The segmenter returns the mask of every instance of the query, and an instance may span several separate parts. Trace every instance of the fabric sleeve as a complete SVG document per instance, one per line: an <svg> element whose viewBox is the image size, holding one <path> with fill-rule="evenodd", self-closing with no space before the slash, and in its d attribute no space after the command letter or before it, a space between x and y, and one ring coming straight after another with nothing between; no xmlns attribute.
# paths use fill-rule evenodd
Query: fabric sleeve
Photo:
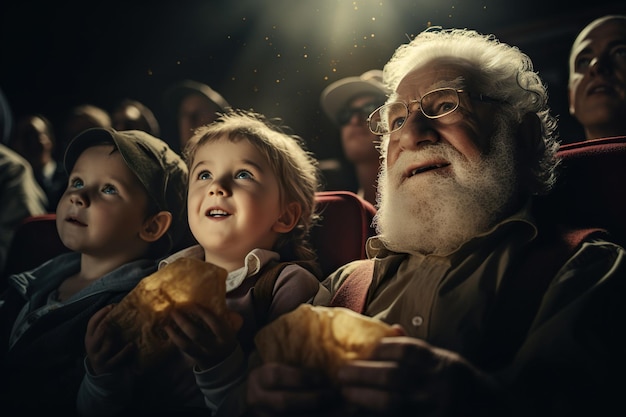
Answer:
<svg viewBox="0 0 626 417"><path fill-rule="evenodd" d="M285 267L281 272L276 282L268 317L268 322L272 321L281 315L293 310L303 303L310 303L322 287L319 280L310 272L298 265L293 264Z"/></svg>
<svg viewBox="0 0 626 417"><path fill-rule="evenodd" d="M337 290L341 286L345 280L364 260L357 260L342 266L328 276L321 284L317 292L312 300L312 304L325 306L329 305L330 301Z"/></svg>
<svg viewBox="0 0 626 417"><path fill-rule="evenodd" d="M626 340L619 318L626 316L626 252L618 246L605 242L588 242L561 269L544 295L541 305L527 336L510 365L495 375L520 403L530 407L530 415L611 415L610 410L620 406L624 388L623 376L626 371L626 357L623 352Z"/></svg>
<svg viewBox="0 0 626 417"><path fill-rule="evenodd" d="M126 408L131 403L132 397L132 389L130 385L130 381L119 373L102 374L97 376L92 373L86 358L84 361L85 374L81 383L77 396L77 411L79 416L84 417L91 417L112 416L116 415Z"/></svg>
<svg viewBox="0 0 626 417"><path fill-rule="evenodd" d="M236 350L232 352L230 356L220 363L213 367L202 371L194 370L197 385L203 394L207 406L211 411L213 416L237 416L243 413L245 405L245 377L247 369L247 365L244 354L242 349L238 346Z"/></svg>

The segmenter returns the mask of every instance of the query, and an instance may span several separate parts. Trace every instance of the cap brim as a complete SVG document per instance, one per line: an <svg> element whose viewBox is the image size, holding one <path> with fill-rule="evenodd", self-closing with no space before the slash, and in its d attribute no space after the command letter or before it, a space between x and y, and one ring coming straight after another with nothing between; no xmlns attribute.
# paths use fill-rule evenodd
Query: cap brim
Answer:
<svg viewBox="0 0 626 417"><path fill-rule="evenodd" d="M81 133L71 140L71 142L67 145L63 161L66 172L70 174L78 158L83 151L94 144L94 143L106 141L111 141L115 142L115 139L112 133L108 130L104 128L89 128Z"/></svg>
<svg viewBox="0 0 626 417"><path fill-rule="evenodd" d="M141 175L142 160L151 153L144 150L149 147L146 143L144 136L156 139L146 132L137 130L115 131L114 129L100 128L90 128L75 137L66 148L64 160L64 165L66 170L69 175L81 153L86 149L98 143L113 142L120 153L125 163L128 167L147 190L151 190L151 182ZM151 195L160 208L166 210L168 206L156 196ZM154 155L154 150L150 150ZM154 157L150 159L157 160Z"/></svg>

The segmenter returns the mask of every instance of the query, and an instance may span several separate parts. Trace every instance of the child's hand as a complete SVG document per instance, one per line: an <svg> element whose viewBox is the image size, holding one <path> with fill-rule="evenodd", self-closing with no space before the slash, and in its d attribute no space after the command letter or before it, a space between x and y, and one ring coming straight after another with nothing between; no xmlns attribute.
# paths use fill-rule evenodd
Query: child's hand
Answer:
<svg viewBox="0 0 626 417"><path fill-rule="evenodd" d="M226 320L222 317L216 315L211 311L199 305L193 305L186 308L185 311L175 310L171 312L172 324L166 326L165 330L172 341L183 352L193 359L201 370L207 369L222 361L233 352L237 345L236 331L241 327L242 319L239 314L232 312Z"/></svg>
<svg viewBox="0 0 626 417"><path fill-rule="evenodd" d="M109 373L122 368L130 364L136 350L134 344L130 343L125 344L115 333L111 331L109 324L105 319L106 315L111 311L114 305L108 305L97 312L91 317L88 323L85 338L85 345L88 362L92 370L96 375L104 373Z"/></svg>

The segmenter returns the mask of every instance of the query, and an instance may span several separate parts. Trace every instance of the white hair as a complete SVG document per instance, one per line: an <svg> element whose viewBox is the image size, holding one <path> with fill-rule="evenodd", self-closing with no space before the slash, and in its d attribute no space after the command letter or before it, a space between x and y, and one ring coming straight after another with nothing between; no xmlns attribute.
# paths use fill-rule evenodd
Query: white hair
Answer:
<svg viewBox="0 0 626 417"><path fill-rule="evenodd" d="M505 103L499 110L513 122L520 123L526 113L533 113L537 115L542 124L543 146L537 147L535 163L521 168L529 170L525 177L530 179L526 185L531 194L542 194L548 192L556 182L556 169L558 162L556 155L559 145L557 138L557 121L550 113L547 90L538 74L534 71L531 59L517 48L501 42L492 35L484 35L472 30L462 29L444 29L433 27L417 35L412 41L399 47L383 69L383 81L393 92L408 72L437 58L453 58L466 61L473 67L476 85L483 94L500 100ZM381 149L384 158L388 136L383 138ZM395 92L388 100L393 102L396 98Z"/></svg>

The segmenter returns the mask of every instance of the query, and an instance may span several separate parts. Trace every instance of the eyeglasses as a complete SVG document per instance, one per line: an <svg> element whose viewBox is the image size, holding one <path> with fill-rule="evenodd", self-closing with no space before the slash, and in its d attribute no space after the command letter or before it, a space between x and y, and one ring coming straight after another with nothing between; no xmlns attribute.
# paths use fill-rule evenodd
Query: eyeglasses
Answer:
<svg viewBox="0 0 626 417"><path fill-rule="evenodd" d="M343 109L338 113L337 118L338 124L341 126L347 125L355 114L361 116L365 121L371 113L378 108L380 101L379 103L371 102L364 105L360 107L347 107Z"/></svg>
<svg viewBox="0 0 626 417"><path fill-rule="evenodd" d="M437 119L451 114L458 109L460 102L459 93L466 93L471 98L483 101L489 101L498 102L500 101L484 95L471 93L464 90L451 88L439 88L426 93L419 100L411 100L408 104L404 102L395 102L383 105L372 112L368 118L368 126L371 132L377 135L385 135L398 131L403 127L406 120L412 112L415 103L418 105L423 115L430 119Z"/></svg>

